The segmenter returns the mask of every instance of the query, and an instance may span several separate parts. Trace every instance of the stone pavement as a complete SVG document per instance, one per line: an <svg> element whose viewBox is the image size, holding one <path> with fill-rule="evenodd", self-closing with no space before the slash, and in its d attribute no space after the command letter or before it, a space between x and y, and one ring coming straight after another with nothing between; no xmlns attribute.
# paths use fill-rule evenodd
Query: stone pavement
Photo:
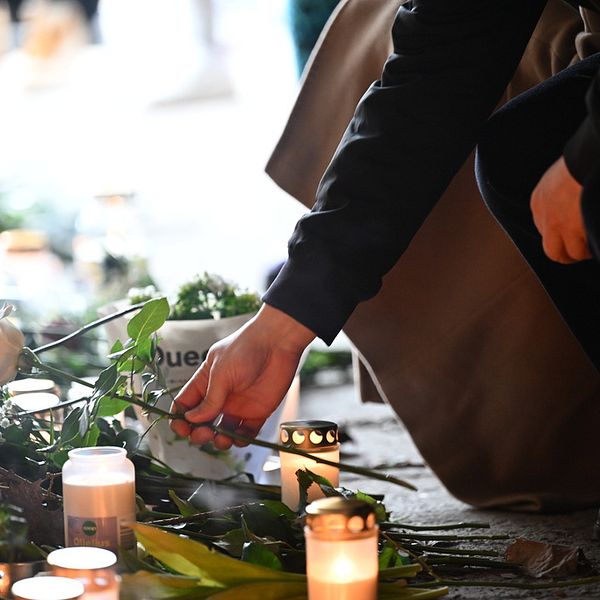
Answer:
<svg viewBox="0 0 600 600"><path fill-rule="evenodd" d="M450 496L432 471L426 467L420 467L385 470L416 485L418 493L380 482L342 473L341 484L352 489L360 489L366 492L385 494L385 506L394 513L394 517L413 524L436 524L465 521L489 522L492 528L486 533L503 534L546 542L580 547L593 565L600 567L600 543L590 540L596 511L591 510L561 515L537 515L475 509ZM387 405L361 404L352 385L306 388L301 391L300 418L330 419L346 427L353 440L343 446L343 460L371 467L381 464L393 464L405 462L422 464L422 460L408 433ZM540 599L571 598L590 600L600 599L600 584L583 587L534 591L496 588L452 588L448 597L453 600L506 599ZM484 542L491 548L502 551L508 542Z"/></svg>

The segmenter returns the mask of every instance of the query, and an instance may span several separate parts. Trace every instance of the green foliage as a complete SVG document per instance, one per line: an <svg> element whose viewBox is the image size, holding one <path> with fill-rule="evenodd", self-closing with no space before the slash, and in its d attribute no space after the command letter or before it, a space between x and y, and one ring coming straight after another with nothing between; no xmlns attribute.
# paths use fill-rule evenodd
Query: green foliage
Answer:
<svg viewBox="0 0 600 600"><path fill-rule="evenodd" d="M260 300L257 294L241 290L237 285L227 282L217 275L205 273L201 276L199 275L191 281L181 286L178 291L176 299L172 307L170 319L175 320L212 319L216 316L221 318L230 317L257 311L260 306Z"/></svg>
<svg viewBox="0 0 600 600"><path fill-rule="evenodd" d="M33 560L41 560L41 555L34 545L31 544L28 539L28 527L22 509L2 501L0 501L0 562L8 563L11 562L25 562Z"/></svg>
<svg viewBox="0 0 600 600"><path fill-rule="evenodd" d="M310 350L302 367L300 373L301 377L310 377L320 370L327 368L335 368L344 369L350 367L352 363L352 356L350 351L328 351Z"/></svg>

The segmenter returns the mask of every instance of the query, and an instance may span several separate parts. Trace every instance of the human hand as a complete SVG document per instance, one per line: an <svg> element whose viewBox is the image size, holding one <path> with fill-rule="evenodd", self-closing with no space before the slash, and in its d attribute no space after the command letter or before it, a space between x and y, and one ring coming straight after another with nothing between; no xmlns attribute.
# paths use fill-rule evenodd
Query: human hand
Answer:
<svg viewBox="0 0 600 600"><path fill-rule="evenodd" d="M223 414L223 425L246 437L255 437L266 420L275 410L286 394L296 372L302 352L315 336L311 331L284 313L265 304L254 318L240 329L211 347L206 359L176 397L171 410L185 413L185 420L172 420L171 427L177 434L189 438L192 443L202 445L212 440L218 449L227 449L234 443L240 446L247 445L225 435L215 434L210 427L194 425L211 421Z"/></svg>
<svg viewBox="0 0 600 600"><path fill-rule="evenodd" d="M550 259L563 264L569 264L591 258L591 253L589 249L581 211L581 197L582 187L570 174L562 156L543 175L532 194L530 204L535 225L542 237L544 251Z"/></svg>

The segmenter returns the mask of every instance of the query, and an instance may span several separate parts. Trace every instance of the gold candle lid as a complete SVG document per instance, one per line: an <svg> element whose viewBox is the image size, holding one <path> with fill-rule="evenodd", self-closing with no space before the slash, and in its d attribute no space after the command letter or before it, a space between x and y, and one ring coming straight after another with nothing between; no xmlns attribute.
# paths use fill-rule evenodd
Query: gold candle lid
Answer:
<svg viewBox="0 0 600 600"><path fill-rule="evenodd" d="M317 534L335 538L345 538L364 535L372 531L377 527L375 512L372 506L366 502L360 500L346 499L342 497L330 497L315 500L307 506L305 521L307 528Z"/></svg>
<svg viewBox="0 0 600 600"><path fill-rule="evenodd" d="M280 440L282 445L292 448L308 451L319 451L337 448L339 442L338 427L336 423L330 421L312 420L299 420L280 423Z"/></svg>

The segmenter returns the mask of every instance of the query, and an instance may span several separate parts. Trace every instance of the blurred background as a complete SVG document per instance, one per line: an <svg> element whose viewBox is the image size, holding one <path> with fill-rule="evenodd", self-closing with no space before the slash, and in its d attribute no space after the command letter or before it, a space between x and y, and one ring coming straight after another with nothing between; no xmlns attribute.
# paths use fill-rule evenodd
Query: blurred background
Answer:
<svg viewBox="0 0 600 600"><path fill-rule="evenodd" d="M299 74L320 29L338 0L77 0L0 0L0 299L15 303L21 327L40 343L97 317L97 308L126 296L128 288L153 284L167 296L199 273L209 271L248 290L263 293L269 275L285 257L287 240L304 208L272 183L262 171L287 118L299 87ZM331 354L308 361L307 369L341 365L344 381L350 376L348 348L342 339ZM82 376L95 359L79 355Z"/></svg>

